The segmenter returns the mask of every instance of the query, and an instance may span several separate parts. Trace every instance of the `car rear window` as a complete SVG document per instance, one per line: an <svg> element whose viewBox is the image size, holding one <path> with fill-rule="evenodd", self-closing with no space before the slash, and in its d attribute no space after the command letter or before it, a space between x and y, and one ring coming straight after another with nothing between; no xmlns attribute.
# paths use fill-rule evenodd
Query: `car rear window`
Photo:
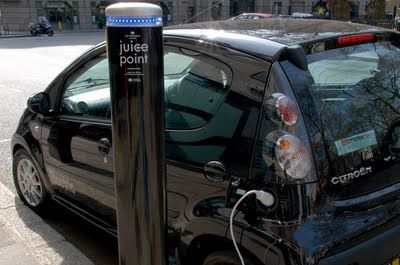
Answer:
<svg viewBox="0 0 400 265"><path fill-rule="evenodd" d="M338 198L347 198L362 195L391 185L400 181L400 89L400 50L389 41L374 43L369 43L329 50L308 55L308 71L303 71L287 61L281 64L289 77L302 110L314 147L314 152L324 188L331 195Z"/></svg>

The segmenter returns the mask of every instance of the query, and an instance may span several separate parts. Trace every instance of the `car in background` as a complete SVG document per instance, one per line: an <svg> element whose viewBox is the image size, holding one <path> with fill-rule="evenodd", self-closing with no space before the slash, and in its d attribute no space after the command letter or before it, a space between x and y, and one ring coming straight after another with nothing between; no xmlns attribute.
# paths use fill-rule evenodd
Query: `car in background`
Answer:
<svg viewBox="0 0 400 265"><path fill-rule="evenodd" d="M218 21L177 26L164 30L164 61L166 170L168 189L168 246L182 264L208 265L241 264L229 235L231 213L234 206L239 205L232 227L238 244L247 265L274 264L366 265L399 264L400 246L400 37L398 32L358 24L327 20L258 19L250 20ZM89 220L109 233L117 236L115 189L113 169L109 76L106 46L104 42L86 52L59 74L44 91L31 97L12 140L13 173L16 189L23 202L34 210L45 209L49 198ZM251 195L239 203L245 193L252 190L261 190L274 199L267 207Z"/></svg>
<svg viewBox="0 0 400 265"><path fill-rule="evenodd" d="M279 15L266 13L244 13L237 16L233 17L232 17L228 20L252 20L263 19L267 19L279 17Z"/></svg>
<svg viewBox="0 0 400 265"><path fill-rule="evenodd" d="M292 17L295 18L308 18L306 19L314 18L314 15L309 13L295 12L293 14L292 12Z"/></svg>

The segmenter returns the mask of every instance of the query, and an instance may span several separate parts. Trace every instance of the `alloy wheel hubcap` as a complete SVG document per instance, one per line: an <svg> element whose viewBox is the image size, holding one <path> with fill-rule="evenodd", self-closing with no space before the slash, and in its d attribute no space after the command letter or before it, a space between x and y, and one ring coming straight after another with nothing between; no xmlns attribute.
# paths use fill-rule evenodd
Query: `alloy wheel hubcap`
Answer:
<svg viewBox="0 0 400 265"><path fill-rule="evenodd" d="M19 187L24 198L30 206L36 207L41 201L43 196L43 192L41 183L37 172L34 166L30 160L26 159L21 159L18 164L17 169L17 175Z"/></svg>

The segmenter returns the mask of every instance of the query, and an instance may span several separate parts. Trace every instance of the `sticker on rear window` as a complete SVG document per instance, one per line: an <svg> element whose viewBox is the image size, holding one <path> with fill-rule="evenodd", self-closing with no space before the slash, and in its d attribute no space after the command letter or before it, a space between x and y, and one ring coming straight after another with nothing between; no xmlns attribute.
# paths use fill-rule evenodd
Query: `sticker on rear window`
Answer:
<svg viewBox="0 0 400 265"><path fill-rule="evenodd" d="M376 145L377 143L375 132L374 130L371 130L366 132L359 134L346 138L336 141L335 140L335 145L339 156L342 156L349 153L366 148L373 145Z"/></svg>

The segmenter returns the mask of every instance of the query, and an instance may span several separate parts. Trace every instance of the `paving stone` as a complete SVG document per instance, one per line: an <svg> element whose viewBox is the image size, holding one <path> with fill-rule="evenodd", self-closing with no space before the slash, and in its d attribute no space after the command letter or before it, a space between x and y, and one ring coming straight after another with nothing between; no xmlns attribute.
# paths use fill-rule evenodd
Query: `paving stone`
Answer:
<svg viewBox="0 0 400 265"><path fill-rule="evenodd" d="M6 221L7 224L13 224L16 228L22 227L29 226L37 224L44 222L43 221L39 216L26 206L15 206L17 207L13 207L2 210L0 210L0 215L2 215Z"/></svg>
<svg viewBox="0 0 400 265"><path fill-rule="evenodd" d="M0 209L4 209L15 206L16 205L23 205L23 203L9 190L4 186L2 185L0 185L0 195L1 193L0 200Z"/></svg>
<svg viewBox="0 0 400 265"><path fill-rule="evenodd" d="M63 236L62 236L52 228L45 223L41 223L36 225L21 227L15 228L17 227L12 227L11 230L16 237L17 237L19 242L23 243L27 248L33 248L41 246L55 242L65 240Z"/></svg>
<svg viewBox="0 0 400 265"><path fill-rule="evenodd" d="M8 230L4 227L0 227L0 249L1 249L6 246L16 243L14 239Z"/></svg>
<svg viewBox="0 0 400 265"><path fill-rule="evenodd" d="M34 253L37 259L41 264L46 265L53 265L57 264L68 265L77 265L75 264L84 265L93 265L94 263L90 261L87 257L77 250L73 245L65 241L57 242L44 246L34 249Z"/></svg>
<svg viewBox="0 0 400 265"><path fill-rule="evenodd" d="M0 183L0 265L58 265L73 265L77 264L82 265L92 265L92 262L69 242L65 241L64 237L49 226L34 212L23 204L16 196Z"/></svg>
<svg viewBox="0 0 400 265"><path fill-rule="evenodd" d="M15 243L2 247L0 247L0 265L40 265L36 260L22 245Z"/></svg>

